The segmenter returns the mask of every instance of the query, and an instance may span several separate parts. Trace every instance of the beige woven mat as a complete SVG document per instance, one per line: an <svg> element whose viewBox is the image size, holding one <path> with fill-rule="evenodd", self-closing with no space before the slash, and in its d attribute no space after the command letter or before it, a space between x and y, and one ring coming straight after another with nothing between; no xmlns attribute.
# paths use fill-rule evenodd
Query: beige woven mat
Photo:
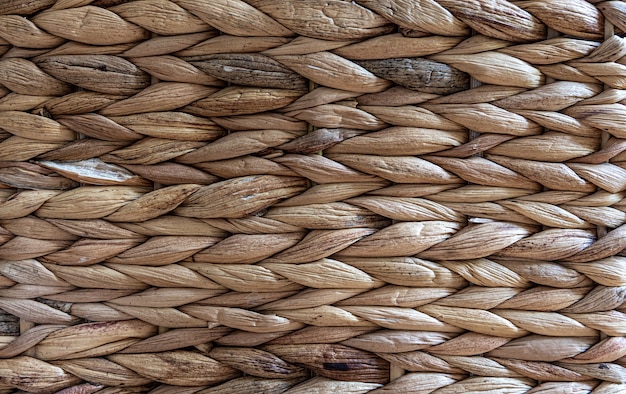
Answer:
<svg viewBox="0 0 626 394"><path fill-rule="evenodd" d="M137 0L0 0L0 393L402 393L626 393L626 2L583 0Z"/></svg>

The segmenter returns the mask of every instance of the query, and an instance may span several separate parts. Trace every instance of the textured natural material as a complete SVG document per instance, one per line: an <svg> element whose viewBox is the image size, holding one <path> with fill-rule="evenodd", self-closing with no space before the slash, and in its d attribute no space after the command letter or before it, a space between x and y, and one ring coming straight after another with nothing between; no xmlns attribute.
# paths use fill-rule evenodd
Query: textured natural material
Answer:
<svg viewBox="0 0 626 394"><path fill-rule="evenodd" d="M626 1L615 0L0 0L0 393L106 394L329 393L626 393Z"/></svg>

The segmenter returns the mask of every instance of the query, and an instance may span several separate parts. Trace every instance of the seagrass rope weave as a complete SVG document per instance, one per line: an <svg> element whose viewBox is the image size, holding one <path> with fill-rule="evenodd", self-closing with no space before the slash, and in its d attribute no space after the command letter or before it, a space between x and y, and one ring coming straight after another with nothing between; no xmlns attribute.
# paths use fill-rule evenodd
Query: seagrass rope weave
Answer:
<svg viewBox="0 0 626 394"><path fill-rule="evenodd" d="M0 393L411 393L626 393L626 2L570 0L324 0L0 0Z"/></svg>

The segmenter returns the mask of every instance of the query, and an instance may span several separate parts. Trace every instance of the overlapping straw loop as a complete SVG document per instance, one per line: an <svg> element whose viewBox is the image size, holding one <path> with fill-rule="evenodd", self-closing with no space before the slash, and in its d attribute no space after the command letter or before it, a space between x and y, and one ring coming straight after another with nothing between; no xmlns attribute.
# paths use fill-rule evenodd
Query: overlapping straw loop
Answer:
<svg viewBox="0 0 626 394"><path fill-rule="evenodd" d="M245 0L7 0L0 2L0 393L359 393L626 393L626 3L622 1L549 0L293 1Z"/></svg>

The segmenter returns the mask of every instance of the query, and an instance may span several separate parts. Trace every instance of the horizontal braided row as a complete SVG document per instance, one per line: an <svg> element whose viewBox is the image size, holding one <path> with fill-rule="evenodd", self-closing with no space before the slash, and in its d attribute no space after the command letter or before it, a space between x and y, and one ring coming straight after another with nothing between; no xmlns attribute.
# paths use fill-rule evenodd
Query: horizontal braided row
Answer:
<svg viewBox="0 0 626 394"><path fill-rule="evenodd" d="M181 328L157 335L155 326L135 320L107 323L90 323L69 327L42 325L27 331L16 341L2 350L0 364L5 368L31 366L33 373L52 378L62 368L69 372L59 384L77 381L73 374L88 382L105 384L109 378L121 385L143 385L154 379L155 365L165 369L156 379L162 383L185 386L197 386L217 383L238 376L238 369L253 377L301 381L307 375L293 361L314 369L324 376L333 378L342 376L341 368L334 369L326 365L331 359L336 363L347 362L356 364L353 379L385 383L384 372L388 362L394 362L413 372L451 375L442 386L465 380L467 375L534 380L584 382L595 379L621 384L626 372L626 345L622 338L612 337L598 342L592 337L565 337L553 338L537 335L514 339L476 333L456 334L427 331L387 330L374 331L370 328L337 328L328 344L314 344L312 338L319 338L320 331L329 333L327 328L308 328L285 334L255 337L223 327L205 328ZM260 347L256 349L229 346L235 338L239 341L253 340ZM190 346L203 350L203 354L172 349ZM308 358L304 363L297 353L302 349L307 350ZM182 374L178 369L183 362L191 367ZM27 350L30 356L8 358ZM202 349L208 341L212 341L218 346ZM70 351L65 344L69 340L76 344ZM156 345L159 353L144 353Z"/></svg>
<svg viewBox="0 0 626 394"><path fill-rule="evenodd" d="M476 36L464 40L441 36L414 38L395 33L356 43L307 40L303 43L279 42L223 35L209 38L204 33L190 36L196 40L182 48L152 47L138 53L136 45L126 52L123 46L87 46L74 43L50 50L33 50L18 57L10 53L3 55L0 82L15 93L3 106L45 106L51 108L52 114L79 113L89 106L107 116L121 116L135 113L134 108L144 112L183 107L212 116L222 116L239 112L246 112L246 108L210 107L211 101L226 101L233 89L223 88L226 83L246 86L250 96L253 92L282 93L283 106L278 106L274 100L275 109L285 106L307 90L306 80L311 80L323 86L349 91L354 95L378 93L391 87L391 82L422 93L423 101L469 89L469 76L486 84L505 86L500 93L504 97L527 90L545 94L551 89L543 86L548 78L563 81L592 84L603 83L614 89L623 89L623 39L616 36L601 43L573 38L556 38L529 44L516 45L484 36ZM93 91L83 97L93 102L76 109L69 108L68 103L80 96L60 97L73 91L72 84ZM584 92L571 98L566 96L546 105L550 108L567 107L568 101L585 99ZM163 93L167 87L190 97L168 97ZM515 110L521 103L501 98L502 105ZM158 78L161 82L151 86L150 76ZM389 41L394 44L391 50L381 47ZM36 95L41 97L29 99L21 95ZM268 97L265 104L269 107L273 101ZM493 64L499 64L500 68L493 70ZM240 52L232 46L242 46Z"/></svg>
<svg viewBox="0 0 626 394"><path fill-rule="evenodd" d="M471 377L463 379L460 375L456 374L414 372L400 378L392 383L381 388L382 384L344 381L339 381L321 377L316 377L302 382L303 379L266 379L250 376L235 378L225 383L215 386L183 387L164 384L153 387L149 385L106 389L101 385L89 383L79 384L66 388L64 392L95 393L137 393L148 392L158 394L193 393L202 394L230 392L237 389L246 392L257 390L293 394L304 394L312 392L388 393L392 393L410 390L421 390L432 392L452 394L471 390L478 392L493 389L517 393L558 391L567 390L574 392L578 391L595 394L608 394L619 393L625 387L618 383L604 382L599 384L592 381L574 382L548 382L533 386L532 380L521 378Z"/></svg>
<svg viewBox="0 0 626 394"><path fill-rule="evenodd" d="M0 213L5 228L0 253L0 258L13 260L46 256L52 262L69 265L86 265L104 261L129 264L165 265L190 257L199 262L252 263L263 261L278 263L303 263L333 256L356 257L414 256L433 260L465 260L492 256L546 260L562 260L575 263L589 262L613 256L624 250L624 211L610 207L579 207L580 201L602 200L602 196L588 195L560 206L541 201L537 194L524 198L527 190L500 188L501 193L521 193L520 199L480 201L480 190L455 189L454 202L446 202L451 190L428 196L430 200L414 197L362 196L343 201L269 207L284 198L305 199L306 182L303 178L266 175L230 179L207 186L181 184L149 192L139 186L83 187L64 192L37 190L22 192L7 199ZM600 224L620 225L600 240L590 230L598 212L614 213L615 220L600 220ZM459 231L468 218L464 215L486 218ZM237 220L242 224L248 221L252 228L227 236L228 232L236 232ZM268 235L254 229L262 230L268 225L276 229ZM570 212L584 215L591 220L586 221ZM244 216L261 212L250 221ZM474 202L469 204L467 195L474 195ZM499 188L487 188L486 192L497 192ZM170 233L177 225L181 226L176 234ZM311 199L316 198L314 189L310 189ZM542 230L537 224L554 227ZM507 216L514 221L498 221ZM38 227L39 237L32 231Z"/></svg>
<svg viewBox="0 0 626 394"><path fill-rule="evenodd" d="M538 287L526 290L518 288L498 288L483 290L477 287L459 291L450 287L413 288L396 285L381 286L380 282L373 279L375 290L325 287L302 290L301 284L274 276L267 268L249 269L226 267L202 267L202 273L214 273L208 279L184 265L150 273L150 275L185 274L205 284L203 288L151 287L123 271L131 272L147 282L151 279L144 270L122 269L116 271L117 266L101 266L69 273L62 269L46 270L50 277L57 278L55 285L42 286L33 291L34 285L25 282L1 291L0 305L3 309L21 318L38 323L61 324L75 323L81 318L96 321L136 318L167 328L200 327L217 324L252 332L279 333L306 325L319 326L375 327L452 332L470 331L516 338L531 333L552 336L591 336L599 334L596 329L613 336L624 335L624 314L613 309L624 310L624 287L589 286L573 288ZM263 274L268 278L257 285L260 294L244 291L246 277ZM121 282L101 289L81 289L82 285L98 281L93 273L102 273L98 277ZM1 268L11 276L20 262L15 262L12 267L5 263ZM555 301L550 305L540 304L547 296ZM231 292L228 286L238 289ZM280 289L271 289L270 284Z"/></svg>
<svg viewBox="0 0 626 394"><path fill-rule="evenodd" d="M10 0L0 8L0 14L27 15L41 11L31 19L36 38L24 37L25 42L40 42L39 47L59 46L59 38L97 45L133 42L149 37L149 32L164 35L178 35L209 31L213 28L228 34L263 37L288 37L296 35L320 39L340 40L361 39L384 34L396 25L410 31L413 36L439 34L450 36L467 36L471 28L482 34L503 40L515 42L537 41L545 36L547 26L566 35L595 39L603 38L603 15L618 28L623 28L623 7L612 2L602 4L597 8L582 0L558 3L556 7L544 2L528 2L518 5L502 0L496 2L478 1L469 3L458 0L430 0L415 4L399 0L382 3L364 0L354 2L307 0L294 7L287 3L275 3L268 0L221 0L217 1L155 0L114 5L125 2L116 0L68 1L37 0L25 3ZM4 32L3 38L17 46L29 46L13 42L9 32ZM347 24L348 17L359 18L359 23ZM38 34L38 27L46 31ZM100 23L87 23L95 19ZM56 43L50 35L58 37Z"/></svg>
<svg viewBox="0 0 626 394"><path fill-rule="evenodd" d="M254 175L234 178L207 186L192 184L173 185L154 192L141 186L92 186L68 191L38 190L16 192L10 189L0 191L4 205L0 210L0 219L9 231L5 234L24 235L21 227L29 228L35 223L66 233L63 239L72 240L72 235L99 238L108 237L89 229L95 219L107 220L110 234L118 233L116 238L137 238L140 234L151 235L136 224L171 213L190 219L162 217L160 221L188 222L189 230L181 230L180 235L224 236L224 232L260 233L265 230L239 230L220 221L220 216L247 222L245 215L256 212L256 221L276 222L277 227L274 233L297 232L306 229L344 229L360 227L378 228L389 225L389 219L406 222L439 221L462 224L479 218L515 222L528 227L539 224L550 227L563 229L565 236L569 229L585 230L599 224L615 229L625 223L623 194L570 192L566 193L539 193L535 190L497 186L410 184L390 186L386 181L376 180L360 183L339 183L319 184L300 194L306 187L307 181L301 178L279 175ZM219 199L210 206L204 204L205 200L219 189ZM197 223L204 230L194 229L191 223ZM85 207L85 211L75 212L74 207ZM235 212L231 207L239 207L244 213ZM204 219L204 223L193 221L193 217ZM232 212L222 211L230 206Z"/></svg>

